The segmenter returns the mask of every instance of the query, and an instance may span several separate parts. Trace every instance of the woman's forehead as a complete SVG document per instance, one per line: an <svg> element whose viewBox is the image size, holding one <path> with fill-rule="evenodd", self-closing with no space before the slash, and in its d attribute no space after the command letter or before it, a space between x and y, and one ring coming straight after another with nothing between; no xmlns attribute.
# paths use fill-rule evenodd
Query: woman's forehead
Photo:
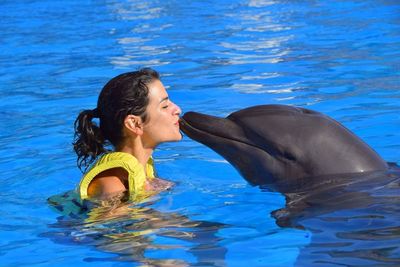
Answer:
<svg viewBox="0 0 400 267"><path fill-rule="evenodd" d="M154 101L159 103L162 101L166 98L168 98L168 94L166 91L166 90L161 81L157 80L156 80L148 84L149 92L149 98L152 103Z"/></svg>

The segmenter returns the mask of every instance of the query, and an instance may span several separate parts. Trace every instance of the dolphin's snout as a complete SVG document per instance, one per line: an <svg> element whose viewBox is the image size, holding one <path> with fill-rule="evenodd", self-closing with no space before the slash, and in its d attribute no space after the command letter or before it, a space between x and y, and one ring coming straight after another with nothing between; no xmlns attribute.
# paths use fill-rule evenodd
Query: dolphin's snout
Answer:
<svg viewBox="0 0 400 267"><path fill-rule="evenodd" d="M228 119L200 113L196 112L189 111L182 116L180 120L180 129L189 137L198 141L202 141L202 139L211 137L212 136L217 136L231 139L238 136L242 136L242 131L236 124L236 123Z"/></svg>
<svg viewBox="0 0 400 267"><path fill-rule="evenodd" d="M219 126L213 121L218 121L222 119L220 118L209 115L199 113L190 111L188 112L187 112L181 117L180 122L181 129L186 133L194 130L199 130L207 132L213 132L213 128L214 129Z"/></svg>

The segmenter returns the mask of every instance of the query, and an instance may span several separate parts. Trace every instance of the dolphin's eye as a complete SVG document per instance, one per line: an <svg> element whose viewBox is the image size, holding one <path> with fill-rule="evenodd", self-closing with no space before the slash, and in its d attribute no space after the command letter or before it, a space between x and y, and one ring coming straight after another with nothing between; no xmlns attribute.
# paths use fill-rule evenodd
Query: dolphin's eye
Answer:
<svg viewBox="0 0 400 267"><path fill-rule="evenodd" d="M297 161L296 157L291 153L290 153L287 151L285 151L283 155L284 157L285 158L291 161Z"/></svg>

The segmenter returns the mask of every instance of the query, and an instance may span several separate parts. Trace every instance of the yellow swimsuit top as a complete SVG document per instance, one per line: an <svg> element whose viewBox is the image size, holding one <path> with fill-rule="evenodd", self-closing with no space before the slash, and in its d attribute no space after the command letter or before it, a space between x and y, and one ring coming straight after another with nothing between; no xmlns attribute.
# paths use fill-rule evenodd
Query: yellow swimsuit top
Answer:
<svg viewBox="0 0 400 267"><path fill-rule="evenodd" d="M134 200L139 196L145 194L144 185L147 177L151 179L155 177L154 170L154 163L152 158L149 159L146 165L146 168L143 167L134 156L128 153L122 152L111 152L105 154L99 158L96 162L90 169L87 173L85 173L80 182L78 189L81 199L83 200L88 198L87 192L90 182L100 173L109 169L120 167L127 171L128 175L129 197L130 200Z"/></svg>

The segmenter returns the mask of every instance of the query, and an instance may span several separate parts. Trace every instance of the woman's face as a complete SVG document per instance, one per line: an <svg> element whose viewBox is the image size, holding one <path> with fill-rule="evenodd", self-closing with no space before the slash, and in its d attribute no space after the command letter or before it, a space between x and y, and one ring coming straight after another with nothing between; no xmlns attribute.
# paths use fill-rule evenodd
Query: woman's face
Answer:
<svg viewBox="0 0 400 267"><path fill-rule="evenodd" d="M181 140L182 136L179 130L179 116L181 113L181 109L169 99L168 95L162 83L158 79L153 81L147 85L149 89L149 103L146 110L147 114L147 118L143 126L143 140L145 145L149 147L154 147L163 142L172 141L177 141Z"/></svg>

